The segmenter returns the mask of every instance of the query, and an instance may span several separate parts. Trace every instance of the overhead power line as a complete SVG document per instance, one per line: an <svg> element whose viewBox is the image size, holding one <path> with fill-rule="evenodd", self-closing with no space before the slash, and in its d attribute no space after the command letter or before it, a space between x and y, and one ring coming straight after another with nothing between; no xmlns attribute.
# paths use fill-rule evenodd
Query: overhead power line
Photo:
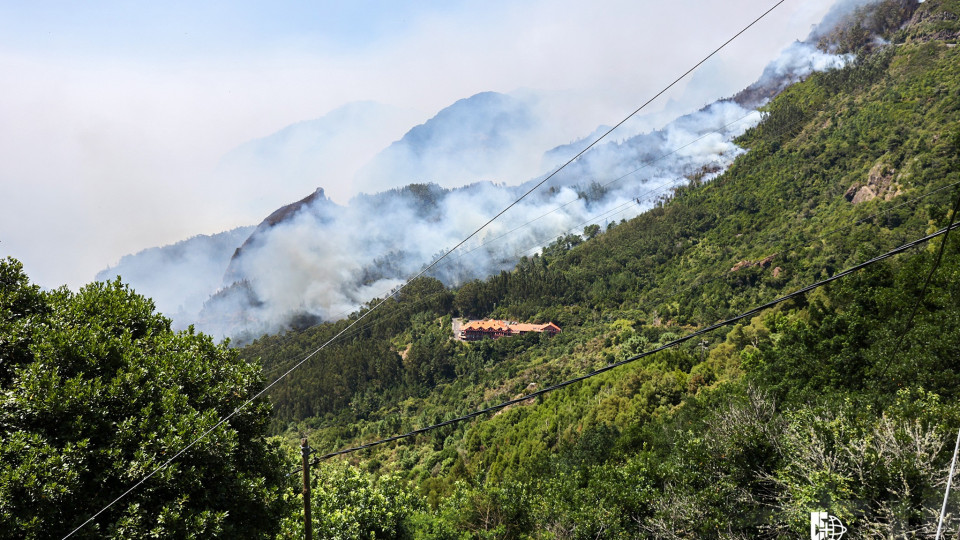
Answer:
<svg viewBox="0 0 960 540"><path fill-rule="evenodd" d="M716 129L705 132L684 144L654 158L645 161L643 165L601 184L601 188L605 188L638 172L696 143L713 134L721 134L732 126L742 122L758 112L754 110ZM557 211L580 200L579 197L560 205L520 225L501 235L485 241L467 251L459 253L455 259L447 258L442 262L446 266L459 262L469 254L497 241L510 236L514 233ZM574 227L560 232L560 235L569 234L588 224L610 219L629 210L635 204L633 199L614 208L593 216L588 220ZM662 196L665 191L679 187L684 177L675 180L647 190L634 199L642 202L650 202L657 196ZM530 243L530 247L514 252L523 254L532 252L540 248L547 238ZM776 133L782 133L806 120L798 120L780 127ZM347 309L333 316L330 320L338 320L345 317L356 309ZM349 334L340 335L341 340L357 335L359 329L355 329ZM378 323L375 321L365 324L360 331ZM320 322L300 330L305 331L324 323ZM268 380L284 369L273 370ZM388 294L387 300L400 290L397 289ZM902 206L918 199L912 199L896 206ZM858 223L873 217L862 218ZM407 282L423 275L419 274ZM717 159L710 163L718 163ZM450 250L447 255L454 251Z"/></svg>
<svg viewBox="0 0 960 540"><path fill-rule="evenodd" d="M638 202L653 202L655 198L664 196L668 190L678 188L686 178L680 177L674 181L665 183L645 191L638 196L603 212L590 217L585 221L561 231L554 231L551 235L567 235L579 230L586 225L612 220L616 216L629 210ZM743 121L758 111L752 111L746 115L726 124L719 129L704 133L682 145L649 161L634 169L601 185L601 187L606 187L627 177L713 134L719 134L731 126ZM467 251L459 253L455 259L447 258L442 264L446 266L459 262L466 256L488 245L506 237L561 209L580 200L580 197L562 204L512 229L501 235L485 241ZM542 248L547 239L544 238L530 242L527 247L516 250L515 254L528 254ZM379 319L352 330L349 334L342 335L340 339L349 339L365 329L378 324ZM902 206L933 194L933 192L904 202L896 206ZM334 316L334 320L347 316L352 310L345 310ZM439 296L435 294L429 296L424 300L418 300L414 306ZM859 223L876 216L880 213L860 219ZM305 331L324 323L320 322L300 331ZM268 379L282 371L274 369ZM715 160L709 163L719 163ZM513 258L519 260L519 255ZM638 205L643 211L642 205Z"/></svg>
<svg viewBox="0 0 960 540"><path fill-rule="evenodd" d="M718 134L736 124L742 122L751 116L758 114L756 110L749 113L725 125L718 129L705 132L683 145L677 147L672 150L645 162L644 164L609 181L600 185L601 188L605 188L638 172L700 141L713 134ZM537 221L580 200L579 197L560 205L492 239L488 240L465 252L458 255L458 260L486 245L511 235L517 231L532 224ZM675 183L668 183L653 190L658 191L675 185ZM577 158L575 156L567 165Z"/></svg>
<svg viewBox="0 0 960 540"><path fill-rule="evenodd" d="M893 249L847 269L833 276L816 282L735 316L706 327L651 350L633 356L621 361L599 368L581 376L564 381L531 393L462 416L405 433L322 455L316 458L313 463L333 457L371 448L387 443L409 438L442 427L458 423L503 409L511 405L518 404L596 376L624 365L673 347L723 327L755 315L763 311L847 276L871 265L887 259L921 245L960 226L952 222L950 225L933 233Z"/></svg>
<svg viewBox="0 0 960 540"><path fill-rule="evenodd" d="M943 191L960 185L960 180L932 190L873 213L854 222L836 226L831 229L819 233L799 246L792 246L791 249L809 245L813 242L843 231L847 231L853 227L908 205L914 204ZM388 321L394 320L406 314L399 312L385 316L381 316L365 323L340 336L341 341L355 337L366 330ZM421 297L410 303L408 307L415 307L424 305L441 297L446 291ZM611 214L621 213L625 211L621 205L601 214L592 217L591 222L595 222L602 219L609 219ZM664 189L673 186L669 184L646 193L641 199L643 201L648 199ZM285 371L287 367L277 366L270 371L266 379L270 380L278 373ZM719 274L698 282L698 287L702 287L721 278ZM574 232L587 223L585 222L559 233L562 235ZM521 253L530 253L541 248L539 243L521 251ZM627 204L636 204L630 200Z"/></svg>
<svg viewBox="0 0 960 540"><path fill-rule="evenodd" d="M740 36L763 19L787 0L780 0L723 43L616 124L555 170L453 247L445 252L435 260L362 315L269 384L197 437L162 464L156 467L131 487L98 511L64 537L63 540L70 537L111 507L137 489L145 482L161 471L165 469L187 451L260 397L266 392L362 320L400 292L410 282L422 276L512 208L587 152L665 93Z"/></svg>
<svg viewBox="0 0 960 540"><path fill-rule="evenodd" d="M884 376L894 357L896 357L900 350L905 337L912 326L913 320L918 310L920 305L925 297L927 288L933 276L940 264L947 242L947 235L945 235L939 247L935 260L928 273L919 293L916 298L912 309L906 321L898 339L893 353L887 360L880 374L881 379ZM957 214L960 209L960 190L958 190L957 197L950 216L950 224L947 228L949 233L950 226L952 227L957 218Z"/></svg>

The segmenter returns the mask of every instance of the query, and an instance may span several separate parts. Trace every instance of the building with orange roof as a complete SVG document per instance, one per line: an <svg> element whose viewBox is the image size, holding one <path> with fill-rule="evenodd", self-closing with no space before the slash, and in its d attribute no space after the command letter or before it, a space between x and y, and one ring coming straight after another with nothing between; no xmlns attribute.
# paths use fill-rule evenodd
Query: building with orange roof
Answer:
<svg viewBox="0 0 960 540"><path fill-rule="evenodd" d="M560 327L552 322L545 324L535 324L512 322L502 320L491 319L487 320L477 320L471 321L461 327L459 338L466 341L475 341L486 338L495 339L533 332L554 335L561 332Z"/></svg>

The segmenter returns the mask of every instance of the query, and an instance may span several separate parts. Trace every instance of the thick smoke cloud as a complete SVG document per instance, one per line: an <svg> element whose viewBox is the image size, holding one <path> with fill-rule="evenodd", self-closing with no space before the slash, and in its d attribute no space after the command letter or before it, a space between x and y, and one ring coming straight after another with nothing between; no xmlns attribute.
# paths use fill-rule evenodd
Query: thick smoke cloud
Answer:
<svg viewBox="0 0 960 540"><path fill-rule="evenodd" d="M358 195L343 205L330 199L322 189L300 202L277 211L244 240L236 238L231 249L212 250L208 261L190 263L211 269L202 280L173 287L190 295L165 304L170 312L182 314L179 324L191 322L217 337L250 337L316 321L339 319L372 299L387 295L528 190L544 176L513 186L497 183L547 172L579 153L595 136L559 146L551 138L549 106L533 93L508 95L487 93L459 101L381 151L357 175L373 192L388 184L408 187ZM587 224L603 225L636 216L691 178L708 180L723 172L743 151L732 140L762 119L756 109L786 86L817 71L841 67L851 58L827 54L805 41L792 44L766 68L758 82L731 99L718 101L654 130L617 132L573 163L430 271L431 275L451 286L513 267L521 256L533 254L565 233L580 233ZM316 150L301 127L244 147L227 161L273 167L286 175L283 162L294 163L294 175L323 164L313 161ZM156 273L170 274L162 262L149 261ZM211 276L219 267L222 280L213 285ZM322 185L337 181L318 173ZM634 126L650 121L640 118Z"/></svg>
<svg viewBox="0 0 960 540"><path fill-rule="evenodd" d="M783 50L780 56L766 68L761 80L778 80L790 83L803 79L814 72L840 68L853 59L853 55L836 55L827 53L818 49L811 43L798 41Z"/></svg>
<svg viewBox="0 0 960 540"><path fill-rule="evenodd" d="M242 227L214 235L201 235L167 246L147 249L135 254L124 256L117 265L101 271L95 276L98 281L110 280L119 277L126 283L131 284L137 292L153 299L159 311L172 318L177 327L182 328L195 320L206 298L219 288L231 257L237 247L253 231L254 227Z"/></svg>
<svg viewBox="0 0 960 540"><path fill-rule="evenodd" d="M280 330L295 319L338 319L372 298L384 296L437 257L441 249L450 248L528 190L532 183L512 187L481 182L450 190L434 184L419 184L374 195L360 195L341 207L319 194L286 220L258 229L232 262L229 273L236 283L206 304L200 327L216 335L237 335L245 331L253 335ZM562 234L582 231L586 224L602 225L635 216L693 176L710 178L726 168L743 151L730 141L758 122L760 115L728 100L676 120L664 129L597 147L509 211L429 273L451 286L512 267L521 256L530 255Z"/></svg>
<svg viewBox="0 0 960 540"><path fill-rule="evenodd" d="M433 183L420 183L372 195L360 195L341 207L318 192L284 219L261 225L231 262L227 287L205 304L199 327L215 335L254 336L284 329L294 321L333 320L344 316L372 298L385 296L488 220L540 180L536 179L515 187L483 181L452 189ZM809 44L795 42L767 67L750 98L719 101L675 120L658 130L598 145L449 256L428 274L451 286L513 267L521 256L530 255L563 234L581 232L586 224L605 224L631 218L694 177L709 180L724 171L743 150L731 141L761 120L755 109L782 88L816 71L841 67L850 58L826 54ZM408 175L415 175L418 157L422 171L438 161L454 162L460 149L428 144L431 133L416 133L384 153ZM537 159L551 165L567 160L589 143L585 140L552 149ZM468 139L483 131L490 139L489 116L465 123L461 106L455 121L470 126ZM410 139L423 143L416 153ZM525 131L531 123L526 118L519 124Z"/></svg>

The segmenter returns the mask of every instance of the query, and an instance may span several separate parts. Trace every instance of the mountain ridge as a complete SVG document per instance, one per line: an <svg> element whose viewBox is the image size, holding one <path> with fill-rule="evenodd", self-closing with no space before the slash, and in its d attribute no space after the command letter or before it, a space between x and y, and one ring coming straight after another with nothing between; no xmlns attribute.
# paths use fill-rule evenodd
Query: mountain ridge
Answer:
<svg viewBox="0 0 960 540"><path fill-rule="evenodd" d="M426 180L409 186L435 186L444 192L432 208L401 197L391 202L389 192L358 196L342 207L327 199L314 213L306 212L318 199L310 198L280 208L265 219L231 257L220 287L229 291L234 283L244 283L241 299L254 299L257 307L241 318L236 315L244 307L211 290L200 328L217 336L249 337L282 330L288 318L323 320L356 308L370 297L381 296L435 257L438 247L425 251L425 247L450 245L511 202L544 176L514 186L477 182L453 189ZM510 268L519 255L547 242L557 234L566 234L574 224L597 220L602 227L612 220L632 216L690 178L708 179L720 173L742 150L730 141L760 118L743 105L757 106L793 82L815 71L838 67L852 57L825 54L809 42L796 42L771 64L758 81L728 100L721 100L677 119L661 129L598 145L552 180L550 190L533 194L518 212L542 216L519 233L507 234L522 224L508 215L467 248L469 254L456 257L457 268L443 269L439 277L450 286ZM514 130L493 129L506 114L521 111L518 134L529 131L532 97L522 99L488 91L457 101L424 123L414 127L389 147L414 155L444 153L430 144L475 111L485 109L473 127L458 133L451 144L478 150L483 157L485 145L495 149L510 141ZM575 144L553 148L537 160L555 161L578 150ZM260 321L249 329L217 324L217 311L227 320ZM503 255L484 245L498 240L511 255ZM278 274L278 263L292 270L286 277ZM281 232L287 228L292 233L284 239ZM226 308L215 307L226 300Z"/></svg>

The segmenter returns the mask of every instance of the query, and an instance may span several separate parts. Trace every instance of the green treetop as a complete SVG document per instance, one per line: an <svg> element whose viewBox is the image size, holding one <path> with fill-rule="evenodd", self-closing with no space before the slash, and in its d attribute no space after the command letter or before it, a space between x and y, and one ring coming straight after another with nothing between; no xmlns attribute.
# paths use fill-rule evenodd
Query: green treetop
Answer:
<svg viewBox="0 0 960 540"><path fill-rule="evenodd" d="M0 538L62 538L133 486L261 389L259 368L238 359L234 352L191 330L172 332L169 319L155 313L152 301L136 294L119 281L92 284L75 293L64 288L46 293L30 283L17 260L0 260ZM264 439L270 406L256 400L76 533L75 538L204 537L253 538L273 536L282 514L285 465L278 450Z"/></svg>

